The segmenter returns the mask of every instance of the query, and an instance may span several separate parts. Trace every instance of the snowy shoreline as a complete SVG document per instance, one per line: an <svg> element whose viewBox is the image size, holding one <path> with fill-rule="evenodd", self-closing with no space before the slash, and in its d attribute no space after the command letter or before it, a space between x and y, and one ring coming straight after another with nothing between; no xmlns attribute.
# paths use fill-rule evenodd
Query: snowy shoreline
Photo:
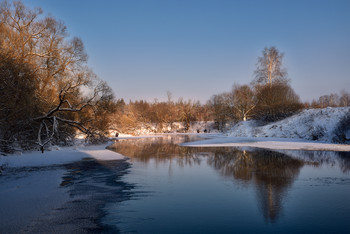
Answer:
<svg viewBox="0 0 350 234"><path fill-rule="evenodd" d="M251 147L267 149L290 150L298 150L321 151L350 151L350 145L338 144L333 144L322 142L309 141L301 139L283 138L276 138L244 137L226 137L219 137L200 141L183 143L181 146L192 147Z"/></svg>
<svg viewBox="0 0 350 234"><path fill-rule="evenodd" d="M60 165L81 160L84 158L93 158L97 160L120 160L125 158L124 156L115 152L105 149L109 145L113 143L111 142L99 145L83 146L76 146L57 148L53 147L52 151L45 151L43 154L39 151L32 151L26 152L19 154L14 154L6 156L0 156L0 165L4 165L7 167L33 167L37 166Z"/></svg>
<svg viewBox="0 0 350 234"><path fill-rule="evenodd" d="M280 121L270 123L261 125L258 121L252 120L246 121L242 121L234 125L225 135L215 137L211 139L201 141L181 144L184 146L193 147L251 147L267 149L282 150L297 150L320 151L337 151L350 152L350 144L333 144L334 139L339 132L339 123L350 115L350 107L334 108L329 108L320 109L308 109ZM350 129L345 127L343 134L345 138L350 139Z"/></svg>

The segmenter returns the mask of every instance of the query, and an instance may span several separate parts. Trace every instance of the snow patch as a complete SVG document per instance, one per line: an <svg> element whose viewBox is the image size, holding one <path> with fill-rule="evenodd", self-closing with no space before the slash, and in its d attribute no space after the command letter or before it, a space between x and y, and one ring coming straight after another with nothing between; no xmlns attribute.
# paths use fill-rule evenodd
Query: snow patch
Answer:
<svg viewBox="0 0 350 234"><path fill-rule="evenodd" d="M91 146L79 146L56 148L51 151L45 151L43 154L39 151L27 152L22 154L6 156L0 156L0 166L4 165L8 167L36 167L41 166L60 165L70 163L76 161L82 160L84 158L94 158L98 160L117 160L124 159L124 156L115 152L111 151L105 148L111 143L99 145Z"/></svg>
<svg viewBox="0 0 350 234"><path fill-rule="evenodd" d="M117 160L124 159L124 156L120 154L109 150L104 149L102 150L82 150L81 152L85 153L89 155L93 158L97 160L102 160L106 161L113 160Z"/></svg>
<svg viewBox="0 0 350 234"><path fill-rule="evenodd" d="M215 138L207 140L192 142L181 144L182 146L193 147L252 147L265 149L284 150L288 150L323 151L350 151L350 145L332 144L322 143L318 142L314 142L301 139L274 138L243 137L222 137L220 138Z"/></svg>

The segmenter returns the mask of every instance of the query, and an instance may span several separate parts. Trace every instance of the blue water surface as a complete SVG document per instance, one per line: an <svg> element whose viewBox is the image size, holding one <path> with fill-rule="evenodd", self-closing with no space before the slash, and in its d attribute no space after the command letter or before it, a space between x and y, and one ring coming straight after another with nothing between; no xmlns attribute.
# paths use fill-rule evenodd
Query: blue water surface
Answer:
<svg viewBox="0 0 350 234"><path fill-rule="evenodd" d="M198 148L182 147L177 144L187 141L195 140L195 136L171 135L158 138L120 140L109 148L130 157L131 169L120 179L134 185L131 199L117 203L110 203L105 207L106 215L102 222L116 227L123 233L350 233L350 152L300 151L272 151L249 148L234 148L230 147L212 148Z"/></svg>

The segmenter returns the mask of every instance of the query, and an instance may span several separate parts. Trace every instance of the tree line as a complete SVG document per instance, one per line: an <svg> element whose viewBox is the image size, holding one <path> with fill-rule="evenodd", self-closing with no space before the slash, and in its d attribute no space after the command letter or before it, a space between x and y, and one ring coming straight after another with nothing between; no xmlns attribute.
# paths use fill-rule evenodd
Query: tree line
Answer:
<svg viewBox="0 0 350 234"><path fill-rule="evenodd" d="M154 132L159 133L174 131L185 132L189 130L191 124L195 121L207 121L211 120L211 113L209 105L202 105L199 101L188 100L186 101L181 98L177 101L173 101L170 99L165 102L160 102L156 101L152 102L148 102L143 100L135 101L130 101L127 105L123 99L117 100L117 111L112 116L113 121L112 128L119 132L134 134L136 129L147 128ZM179 128L178 129L176 123L181 122L183 127Z"/></svg>
<svg viewBox="0 0 350 234"><path fill-rule="evenodd" d="M327 95L323 95L321 96L317 99L315 99L310 102L306 102L304 105L309 108L317 108L336 107L345 107L350 106L350 93L344 90L343 90L338 93L340 94L334 93L332 93Z"/></svg>

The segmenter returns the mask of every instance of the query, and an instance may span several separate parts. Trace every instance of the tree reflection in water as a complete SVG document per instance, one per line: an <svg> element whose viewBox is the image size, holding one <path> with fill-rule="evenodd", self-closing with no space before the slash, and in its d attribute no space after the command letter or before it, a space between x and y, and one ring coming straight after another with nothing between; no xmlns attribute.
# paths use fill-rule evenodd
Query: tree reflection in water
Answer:
<svg viewBox="0 0 350 234"><path fill-rule="evenodd" d="M135 161L142 162L148 164L151 160L155 161L156 165L163 163L171 163L175 160L180 167L186 166L199 165L201 161L201 157L205 156L199 148L192 148L179 146L179 144L185 142L196 139L196 136L183 135L180 137L176 137L170 135L162 137L147 138L131 139L120 140L107 148L117 152L129 157L131 162Z"/></svg>
<svg viewBox="0 0 350 234"><path fill-rule="evenodd" d="M308 163L309 164L316 166L328 165L329 166L338 166L340 170L344 173L348 173L350 170L350 152L345 152L325 151L297 151L285 150L280 152L294 158L297 158L302 160Z"/></svg>
<svg viewBox="0 0 350 234"><path fill-rule="evenodd" d="M278 217L282 208L284 198L287 193L289 187L298 175L302 166L305 165L303 161L289 157L280 153L263 150L251 151L244 150L242 151L232 148L222 148L216 151L214 156L208 159L208 163L221 172L222 176L230 177L247 182L253 182L257 190L257 198L259 202L260 208L266 220L268 221L275 222Z"/></svg>
<svg viewBox="0 0 350 234"><path fill-rule="evenodd" d="M259 207L264 217L267 222L275 222L281 213L283 204L287 194L288 190L298 176L303 165L311 165L317 167L325 164L333 166L337 164L344 173L350 171L350 159L349 152L345 153L318 151L284 151L278 152L248 148L241 150L232 147L202 148L181 147L177 144L196 139L191 136L166 136L155 138L144 138L128 140L121 140L110 146L109 148L130 158L131 162L136 161L147 164L154 160L155 165L162 164L168 164L170 174L172 170L172 163L176 162L178 166L182 167L187 166L200 165L204 160L215 169L223 176L247 183L252 183L255 185Z"/></svg>
<svg viewBox="0 0 350 234"><path fill-rule="evenodd" d="M254 181L257 185L257 197L263 213L266 220L273 222L277 219L282 209L283 201L287 193L288 189L292 184L299 174L301 168L304 164L303 161L289 157L279 153L274 152L262 151L263 152L252 153L256 163L256 169Z"/></svg>

